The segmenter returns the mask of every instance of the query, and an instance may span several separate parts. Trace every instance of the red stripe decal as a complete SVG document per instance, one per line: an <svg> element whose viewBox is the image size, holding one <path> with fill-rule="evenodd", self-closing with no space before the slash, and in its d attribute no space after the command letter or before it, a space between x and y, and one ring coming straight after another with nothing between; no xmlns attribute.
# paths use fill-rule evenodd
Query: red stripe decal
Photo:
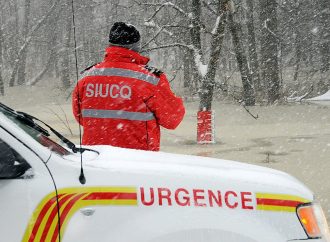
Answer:
<svg viewBox="0 0 330 242"><path fill-rule="evenodd" d="M257 205L267 205L278 206L295 207L302 203L303 202L289 200L285 200L271 199L257 198Z"/></svg>
<svg viewBox="0 0 330 242"><path fill-rule="evenodd" d="M81 194L79 194L74 197L68 202L66 206L63 210L61 214L61 219L60 224L62 229L62 226L66 218L66 217L72 208L75 203L80 200L81 197L85 195L85 193ZM56 242L57 238L58 238L59 230L58 224L57 222L55 230L52 237L51 242Z"/></svg>
<svg viewBox="0 0 330 242"><path fill-rule="evenodd" d="M36 220L32 231L29 239L28 242L33 242L38 231L40 225L45 215L53 204L56 202L56 196L48 200L48 201L43 207L38 216ZM61 195L59 197L63 195L61 193Z"/></svg>
<svg viewBox="0 0 330 242"><path fill-rule="evenodd" d="M110 192L94 192L92 193L83 199L84 200L116 200L127 199L131 199L136 200L137 198L137 193L128 193Z"/></svg>
<svg viewBox="0 0 330 242"><path fill-rule="evenodd" d="M40 241L45 241L49 231L51 225L54 219L57 214L58 210L57 206L55 206L52 211L48 218L47 222L44 229L42 236ZM67 194L69 195L65 195L59 202L59 205L60 209L63 204L64 203L73 196L76 194Z"/></svg>

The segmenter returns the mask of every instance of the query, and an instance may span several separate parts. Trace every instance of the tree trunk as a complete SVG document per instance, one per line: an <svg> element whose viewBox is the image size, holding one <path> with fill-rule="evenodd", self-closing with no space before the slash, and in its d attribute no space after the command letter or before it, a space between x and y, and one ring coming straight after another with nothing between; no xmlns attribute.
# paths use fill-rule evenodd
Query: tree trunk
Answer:
<svg viewBox="0 0 330 242"><path fill-rule="evenodd" d="M303 37L301 34L301 31L298 29L299 21L298 17L299 13L299 2L297 2L294 6L293 10L292 8L294 18L293 19L294 23L293 24L294 37L295 61L295 69L293 77L293 82L296 87L300 86L298 85L298 80L302 55L302 46L301 41Z"/></svg>
<svg viewBox="0 0 330 242"><path fill-rule="evenodd" d="M201 50L201 0L192 0L192 12L193 16L192 21L192 27L190 31L192 43L196 49Z"/></svg>
<svg viewBox="0 0 330 242"><path fill-rule="evenodd" d="M72 18L69 11L72 7L68 4L64 3L62 8L62 12L65 13L66 22L64 36L64 48L61 66L61 77L62 85L65 90L69 88L71 84L70 83L70 49L72 22Z"/></svg>
<svg viewBox="0 0 330 242"><path fill-rule="evenodd" d="M328 72L330 69L330 4L329 0L321 0L319 4L320 14L319 20L320 26L320 39L321 37L320 44L321 42L319 49L320 47L321 59L321 72L324 73ZM329 86L330 84L330 77L329 79Z"/></svg>
<svg viewBox="0 0 330 242"><path fill-rule="evenodd" d="M199 0L192 0L191 9L191 10L193 17L191 23L190 34L191 42L195 49L195 50L191 57L194 59L197 52L200 57L202 57L201 36L201 24L200 26L201 18L201 1ZM198 68L195 63L192 67L192 74L194 82L195 88L198 88L199 84L201 80L201 76L198 71Z"/></svg>
<svg viewBox="0 0 330 242"><path fill-rule="evenodd" d="M17 84L20 85L24 85L26 82L26 66L27 52L27 48L25 48L21 53L19 57L19 64L20 62L17 72ZM27 37L28 33L29 26L30 12L31 0L25 0L24 16L22 34L23 42L26 42Z"/></svg>
<svg viewBox="0 0 330 242"><path fill-rule="evenodd" d="M256 91L261 91L260 75L260 71L258 57L257 53L256 40L255 34L254 17L253 15L254 11L254 7L253 0L247 0L247 19L248 39L248 46L250 63L251 73L254 86Z"/></svg>
<svg viewBox="0 0 330 242"><path fill-rule="evenodd" d="M267 92L268 100L268 104L273 104L280 99L280 85L279 72L278 53L279 43L278 39L278 35L277 8L277 4L276 0L260 0L260 18L262 26L261 37L261 58L262 68L261 68L263 79L265 82Z"/></svg>
<svg viewBox="0 0 330 242"><path fill-rule="evenodd" d="M57 63L56 46L58 32L57 34L58 25L58 21L60 16L60 9L57 9L55 14L53 18L49 19L49 25L47 33L47 38L49 41L49 43L47 47L48 51L47 50L48 56L47 60L45 63L42 70L31 80L30 84L31 86L35 85L40 81L41 81L44 75L49 71L50 67L55 66L51 64Z"/></svg>
<svg viewBox="0 0 330 242"><path fill-rule="evenodd" d="M4 86L4 80L2 78L2 69L3 61L2 61L3 59L2 52L3 54L2 49L3 38L2 29L2 20L0 16L0 94L2 97L5 93Z"/></svg>
<svg viewBox="0 0 330 242"><path fill-rule="evenodd" d="M243 50L242 44L240 39L241 27L238 23L234 21L234 18L232 10L230 10L228 16L228 23L231 34L237 62L239 70L241 74L242 83L243 87L243 101L246 106L251 106L255 105L255 100L253 84L252 76L250 73L248 65L247 58Z"/></svg>
<svg viewBox="0 0 330 242"><path fill-rule="evenodd" d="M203 77L199 93L200 97L200 101L199 110L211 110L212 106L213 95L215 83L215 79L216 69L218 65L223 39L224 37L225 25L227 18L227 8L228 0L218 0L217 5L218 20L218 25L215 32L212 37L211 46L210 51L211 49L210 57L207 70L207 74Z"/></svg>
<svg viewBox="0 0 330 242"><path fill-rule="evenodd" d="M15 37L13 43L12 47L14 58L13 57L14 61L12 64L13 68L13 70L9 80L9 86L11 87L15 85L15 81L16 81L19 57L19 53L18 55L19 49L19 40L18 36L20 36L19 31L19 24L18 5L17 0L15 0L13 1L14 7L13 5L15 16L15 27L14 27L16 39Z"/></svg>
<svg viewBox="0 0 330 242"><path fill-rule="evenodd" d="M300 68L301 53L300 44L298 39L298 35L296 35L295 38L295 69L293 77L293 82L296 87L299 86L298 83L298 79Z"/></svg>
<svg viewBox="0 0 330 242"><path fill-rule="evenodd" d="M188 91L193 91L194 89L192 70L192 63L193 55L191 51L189 50L182 50L184 58L183 64L184 82L184 88L188 88L190 90Z"/></svg>

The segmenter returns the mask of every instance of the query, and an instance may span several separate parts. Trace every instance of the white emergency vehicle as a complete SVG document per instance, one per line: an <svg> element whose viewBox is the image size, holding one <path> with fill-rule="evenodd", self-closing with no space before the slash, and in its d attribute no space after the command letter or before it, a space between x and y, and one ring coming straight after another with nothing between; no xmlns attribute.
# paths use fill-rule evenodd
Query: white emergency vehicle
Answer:
<svg viewBox="0 0 330 242"><path fill-rule="evenodd" d="M286 173L257 166L230 161L200 157L124 149L106 146L77 147L54 130L41 126L40 121L25 113L15 111L1 104L0 109L0 242L98 242L102 241L113 242L278 242L297 241L330 242L327 224L321 208L314 200L313 194L301 183ZM49 138L49 131L54 132L63 141L58 143Z"/></svg>

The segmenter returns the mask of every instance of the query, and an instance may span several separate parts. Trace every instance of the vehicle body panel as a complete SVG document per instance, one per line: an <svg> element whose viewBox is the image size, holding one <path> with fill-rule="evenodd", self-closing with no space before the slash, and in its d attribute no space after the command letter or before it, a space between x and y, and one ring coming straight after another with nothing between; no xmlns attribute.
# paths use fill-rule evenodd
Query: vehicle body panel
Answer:
<svg viewBox="0 0 330 242"><path fill-rule="evenodd" d="M81 237L86 238L93 233L85 228L89 224L106 224L117 229L113 230L101 226L97 229L104 235L109 234L114 241L145 241L145 233L154 241L173 236L178 235L177 241L191 241L189 236L179 236L180 231L184 234L194 231L202 236L210 236L209 233L229 234L231 239L225 241L248 241L247 238L254 238L250 241L263 241L266 236L268 241L284 241L296 238L302 238L306 239L306 235L297 218L295 212L257 210L256 193L289 194L293 196L303 196L308 201L313 200L312 193L297 181L284 173L249 165L241 166L237 162L222 161L214 159L200 158L199 165L205 163L205 167L201 166L197 168L193 165L197 161L196 157L128 150L110 147L93 147L103 153L111 154L106 162L102 158L86 161L83 166L87 182L83 187L92 188L97 187L101 188L110 187L128 187L135 188L137 200L137 206L109 206L105 208L99 205L93 206L94 214L83 223L84 229L72 228L73 231L86 231L87 235ZM245 192L252 193L245 198L252 199L244 204L251 209L243 209L241 198L232 197L228 199L229 204L239 203L234 209L226 206L224 193L221 195L222 207L214 202L211 208L207 194L210 189L214 193L232 191L238 194ZM79 168L79 162L69 162L71 167L77 172L76 177L68 177L69 181L65 181L63 175L72 173L61 171L60 165L65 161L49 162L52 171L60 171L61 181L57 184L59 188L65 188L67 183L72 183L77 180ZM167 190L171 193L170 199L163 198L159 199L158 189ZM70 223L65 237L70 238L71 231L70 226L78 226L79 222ZM131 158L127 161L120 159L120 152L126 152ZM182 193L175 200L175 192L179 189L183 189L190 194ZM190 199L190 205L182 205L184 195ZM84 217L80 212L72 217L73 221L79 220L79 217ZM194 201L193 190L197 190L198 202ZM142 203L151 203L152 189L154 202L149 206ZM267 177L267 183L260 182ZM272 234L272 238L268 238L267 234ZM181 200L180 206L176 200ZM190 164L189 158L193 160ZM135 161L142 159L146 161ZM54 174L56 180L57 173ZM255 178L260 177L260 181ZM185 162L176 162L176 160ZM142 195L144 191L144 200ZM64 169L68 169L67 165Z"/></svg>
<svg viewBox="0 0 330 242"><path fill-rule="evenodd" d="M31 220L31 213L45 195L54 191L54 186L48 171L40 158L33 152L15 138L5 131L0 126L0 135L1 139L5 140L7 144L14 148L33 168L33 174L27 175L23 178L17 179L0 180L0 190L1 194L0 203L0 209L1 213L0 222L0 241L21 241L24 236L25 232L28 228Z"/></svg>
<svg viewBox="0 0 330 242"><path fill-rule="evenodd" d="M133 241L138 242L146 241L197 242L207 241L238 242L276 242L300 240L309 241L307 236L296 214L296 205L313 201L313 193L301 183L286 173L262 167L230 161L201 157L124 149L107 146L94 146L88 147L100 153L85 151L82 157L86 184L82 185L79 180L81 169L81 157L74 153L64 156L52 152L31 138L16 125L0 114L0 135L30 163L34 175L26 179L0 180L0 190L1 196L0 205L0 234L6 242L27 241L57 241L61 236L61 241L68 242L102 241L121 242ZM61 214L59 222L57 214ZM26 202L21 205L22 199Z"/></svg>

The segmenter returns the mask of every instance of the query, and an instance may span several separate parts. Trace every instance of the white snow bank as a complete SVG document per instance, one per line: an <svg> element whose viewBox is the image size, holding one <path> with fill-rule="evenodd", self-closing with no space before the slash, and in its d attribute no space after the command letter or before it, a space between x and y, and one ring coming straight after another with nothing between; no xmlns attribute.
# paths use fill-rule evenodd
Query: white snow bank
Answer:
<svg viewBox="0 0 330 242"><path fill-rule="evenodd" d="M309 101L330 101L330 89L329 91L322 95L308 99L305 100Z"/></svg>

